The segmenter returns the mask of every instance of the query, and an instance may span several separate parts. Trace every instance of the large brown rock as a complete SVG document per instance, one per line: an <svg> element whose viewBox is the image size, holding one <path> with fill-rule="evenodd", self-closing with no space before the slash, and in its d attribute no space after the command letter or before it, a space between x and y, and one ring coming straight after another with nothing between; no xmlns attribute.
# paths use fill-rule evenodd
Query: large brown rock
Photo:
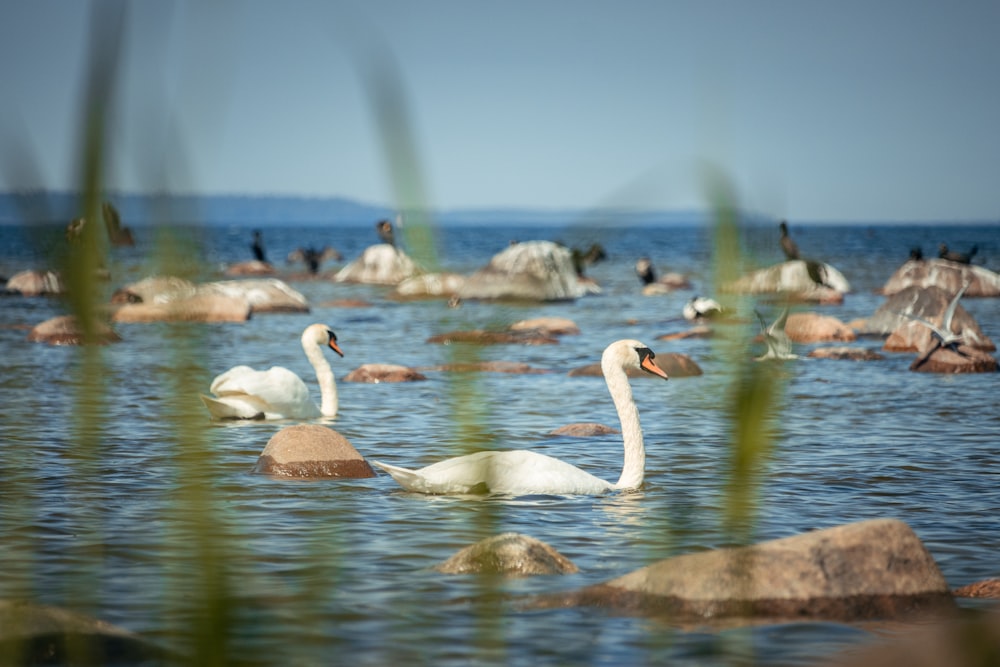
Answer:
<svg viewBox="0 0 1000 667"><path fill-rule="evenodd" d="M881 290L884 295L891 296L909 288L921 288L936 287L950 294L955 294L965 282L970 282L964 296L973 297L1000 297L1000 275L981 266L959 263L942 259L929 259L925 260L908 260L890 277Z"/></svg>
<svg viewBox="0 0 1000 667"><path fill-rule="evenodd" d="M481 541L463 549L434 568L446 574L459 574L484 573L517 576L578 573L578 567L548 544L526 535L515 533L504 533Z"/></svg>
<svg viewBox="0 0 1000 667"><path fill-rule="evenodd" d="M71 315L53 317L35 326L28 334L28 340L32 342L42 342L54 345L80 345L86 342L84 332L76 317ZM122 337L103 321L96 321L94 325L92 344L104 344L120 342Z"/></svg>
<svg viewBox="0 0 1000 667"><path fill-rule="evenodd" d="M932 556L909 527L896 519L877 519L820 530L740 548L721 549L672 557L608 582L568 594L539 597L537 604L543 607L579 605L602 606L637 613L670 614L679 619L739 618L856 620L954 612L956 607L950 591Z"/></svg>
<svg viewBox="0 0 1000 667"><path fill-rule="evenodd" d="M328 427L312 424L301 424L282 429L269 440L254 467L253 472L281 476L301 478L368 478L376 476L371 467L345 437Z"/></svg>
<svg viewBox="0 0 1000 667"><path fill-rule="evenodd" d="M857 336L847 325L837 318L815 313L793 313L788 315L784 331L793 342L802 343L831 342L831 341L848 342L856 340Z"/></svg>

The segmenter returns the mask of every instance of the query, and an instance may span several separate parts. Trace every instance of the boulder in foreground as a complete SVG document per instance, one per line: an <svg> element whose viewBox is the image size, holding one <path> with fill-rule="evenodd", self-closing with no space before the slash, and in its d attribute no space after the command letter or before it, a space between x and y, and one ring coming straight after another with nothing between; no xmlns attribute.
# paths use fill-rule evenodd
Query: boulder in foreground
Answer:
<svg viewBox="0 0 1000 667"><path fill-rule="evenodd" d="M894 519L879 519L844 525L744 547L707 551L667 559L613 580L575 592L536 598L536 607L600 606L638 614L667 615L682 620L700 621L723 618L766 618L771 620L818 619L849 621L896 618L955 611L956 607L947 583L925 546L906 524Z"/></svg>

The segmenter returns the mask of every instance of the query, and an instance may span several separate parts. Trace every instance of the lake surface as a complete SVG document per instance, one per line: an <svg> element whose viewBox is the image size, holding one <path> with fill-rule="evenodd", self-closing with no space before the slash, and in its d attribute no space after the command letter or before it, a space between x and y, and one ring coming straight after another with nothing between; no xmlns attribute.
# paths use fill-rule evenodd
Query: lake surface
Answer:
<svg viewBox="0 0 1000 667"><path fill-rule="evenodd" d="M395 301L387 288L298 279L283 258L298 245L336 246L348 261L377 240L372 227L273 226L262 229L270 258L313 306L310 314L261 314L242 324L116 324L124 342L91 350L28 343L29 328L66 310L57 298L0 298L0 344L5 361L0 390L5 461L0 492L0 596L79 608L179 651L216 645L230 664L428 664L441 665L806 664L888 634L868 626L803 622L724 630L686 627L594 609L524 610L516 598L603 582L665 557L879 517L905 520L925 542L952 587L1000 575L1000 375L943 376L908 372L914 354L888 354L880 361L797 360L783 364L784 390L770 420L775 439L759 473L750 524L736 535L725 521L731 484L731 386L742 361L761 351L755 322L734 329L735 355L717 340L658 341L658 336L687 329L680 308L695 293L712 295L712 229L698 224L626 227L456 226L434 230L437 261L448 271L473 272L514 239L556 239L578 247L601 242L609 258L587 270L604 292L569 303L529 305ZM291 422L212 423L198 398L215 375L236 364L286 366L305 378L318 402L318 389L297 337L312 321L334 328L346 358L329 357L338 378L364 363L396 363L423 369L469 359L525 362L545 373L523 375L426 371L427 381L403 384L339 384L341 411L335 420L318 420L344 434L364 456L414 468L480 448L534 448L615 481L622 465L620 437L552 438L548 431L573 421L596 421L618 427L614 409L601 378L566 376L570 369L597 361L608 342L637 337L656 351L686 353L703 368L701 377L633 380L647 447L646 482L641 492L597 497L443 498L403 493L388 475L352 481L288 481L249 473L269 437ZM802 307L849 320L871 315L884 299L875 292L918 245L930 256L942 241L961 251L978 244L975 263L1000 269L1000 228L993 226L791 226L802 253L834 264L853 285L843 305ZM109 291L162 269L158 261L176 244L185 263L212 279L226 263L251 259L249 226L186 228L165 236L151 227L135 227L136 247L112 250ZM580 567L578 575L518 579L442 575L431 569L465 545L507 530L545 540ZM427 344L428 336L461 329L491 329L538 315L568 317L582 330L554 345L473 347ZM0 275L44 265L61 241L61 229L35 231L0 226ZM660 270L688 273L695 290L644 298L631 266L645 254ZM746 230L743 244L748 260L760 266L781 261L776 227ZM1000 336L1000 300L966 298L961 303L995 342ZM743 300L743 316L756 306L773 319L777 305ZM205 599L230 599L224 612L206 616ZM339 308L341 299L364 299L369 307ZM880 339L862 339L852 345L880 349Z"/></svg>

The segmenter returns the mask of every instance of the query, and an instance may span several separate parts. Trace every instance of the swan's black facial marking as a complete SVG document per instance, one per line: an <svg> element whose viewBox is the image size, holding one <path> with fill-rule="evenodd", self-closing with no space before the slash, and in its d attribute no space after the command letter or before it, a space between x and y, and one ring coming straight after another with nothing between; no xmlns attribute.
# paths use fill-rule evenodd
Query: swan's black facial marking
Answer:
<svg viewBox="0 0 1000 667"><path fill-rule="evenodd" d="M666 380L670 378L667 373L660 368L655 362L655 353L649 348L644 347L635 349L640 361L638 366L643 370L657 376L661 377Z"/></svg>
<svg viewBox="0 0 1000 667"><path fill-rule="evenodd" d="M343 357L344 355L338 345L336 335L333 331L328 329L327 331L329 338L328 346L336 352L339 356Z"/></svg>

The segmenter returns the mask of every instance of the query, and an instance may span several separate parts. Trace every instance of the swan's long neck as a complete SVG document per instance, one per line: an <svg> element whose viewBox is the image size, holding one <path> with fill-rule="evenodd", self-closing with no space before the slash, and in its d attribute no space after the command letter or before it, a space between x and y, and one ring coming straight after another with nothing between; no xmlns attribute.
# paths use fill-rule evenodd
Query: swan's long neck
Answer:
<svg viewBox="0 0 1000 667"><path fill-rule="evenodd" d="M623 469L615 488L624 489L638 488L642 484L644 477L645 451L637 407L634 401L628 378L622 366L611 364L603 364L603 371L609 391L612 397L619 417L623 439L624 453Z"/></svg>
<svg viewBox="0 0 1000 667"><path fill-rule="evenodd" d="M331 367L318 343L304 337L302 343L305 354L315 371L321 394L320 412L325 417L335 417L338 410L338 401L336 385L334 375Z"/></svg>

